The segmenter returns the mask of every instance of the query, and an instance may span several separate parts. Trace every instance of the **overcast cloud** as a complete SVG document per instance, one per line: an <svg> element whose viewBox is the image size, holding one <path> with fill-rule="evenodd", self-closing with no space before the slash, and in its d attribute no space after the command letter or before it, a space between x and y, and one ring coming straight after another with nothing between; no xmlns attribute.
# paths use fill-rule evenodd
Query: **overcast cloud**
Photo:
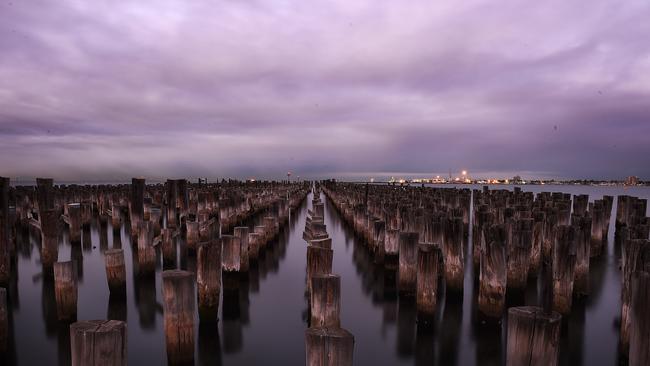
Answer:
<svg viewBox="0 0 650 366"><path fill-rule="evenodd" d="M650 180L650 4L647 0L453 1L297 1L194 1L0 0L0 175L15 177L53 176L58 179L119 179L135 176L282 177L288 169L301 176L345 175L350 173L391 172L435 173L467 169L476 175L510 172L549 177L618 178L634 174Z"/></svg>

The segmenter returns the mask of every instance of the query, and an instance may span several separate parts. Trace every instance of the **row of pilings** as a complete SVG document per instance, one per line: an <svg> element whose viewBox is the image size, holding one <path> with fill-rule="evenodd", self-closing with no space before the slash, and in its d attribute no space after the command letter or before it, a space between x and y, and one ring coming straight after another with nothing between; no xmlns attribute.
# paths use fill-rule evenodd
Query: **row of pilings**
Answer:
<svg viewBox="0 0 650 366"><path fill-rule="evenodd" d="M72 365L125 365L127 357L126 322L112 319L77 320L78 276L83 264L83 254L63 263L57 259L63 233L66 229L73 253L81 253L82 238L89 235L90 220L97 220L104 230L110 223L118 239L121 225L125 225L132 244L134 278L153 278L156 268L172 268L176 258L176 237L183 237L189 255L196 256L195 271L165 270L162 274L163 314L168 364L193 364L195 345L195 315L198 310L199 322L217 325L220 295L230 291L238 291L239 279L268 247L288 223L290 212L301 204L309 192L309 183L266 182L248 183L231 181L214 184L191 184L185 180L169 180L164 184L146 185L144 178L134 178L131 185L54 185L53 179L39 178L35 187L29 186L10 187L9 179L0 177L0 306L0 352L6 351L8 333L6 284L10 282L16 253L16 237L24 230L36 231L40 237L40 258L43 278L53 278L58 323L69 326ZM126 302L126 264L120 240L115 241L109 250L107 243L100 243L105 259L107 289L112 300ZM242 224L251 221L262 222L253 228Z"/></svg>
<svg viewBox="0 0 650 366"><path fill-rule="evenodd" d="M323 181L322 189L344 220L365 243L375 263L397 272L400 299L416 298L418 328L432 321L435 315L437 298L442 286L447 293L463 293L466 262L475 267L473 282L478 283L478 314L476 321L499 322L507 314L507 335L506 364L511 365L557 365L562 317L571 314L573 299L587 297L590 292L589 263L606 252L614 196L609 196L590 202L587 195L542 192L535 195L515 187L514 191L505 190L440 188L342 183ZM621 355L628 358L629 365L644 365L650 362L648 351L650 314L644 310L650 305L648 275L650 268L649 220L646 200L628 196L618 196L617 201L615 243L623 251L620 340ZM506 307L506 293L522 292L530 278L539 280L542 286L537 306ZM465 261L464 255L470 251L472 261Z"/></svg>
<svg viewBox="0 0 650 366"><path fill-rule="evenodd" d="M306 287L305 294L309 305L308 328L305 333L306 365L311 366L349 366L353 365L354 336L340 325L341 299L341 276L332 273L333 257L332 239L328 235L326 226L324 222L324 205L320 198L321 194L319 187L315 185L313 189L312 209L308 210L303 239L308 243L306 262Z"/></svg>

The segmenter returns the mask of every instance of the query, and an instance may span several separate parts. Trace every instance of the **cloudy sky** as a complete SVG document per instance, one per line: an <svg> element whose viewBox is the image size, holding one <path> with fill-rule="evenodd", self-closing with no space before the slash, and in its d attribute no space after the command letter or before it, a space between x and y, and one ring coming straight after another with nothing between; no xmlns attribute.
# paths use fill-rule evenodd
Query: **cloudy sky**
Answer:
<svg viewBox="0 0 650 366"><path fill-rule="evenodd" d="M0 0L0 175L15 177L53 176L58 179L119 179L134 176L282 177L288 169L301 176L343 176L391 173L444 173L466 169L476 176L499 173L547 177L616 178L634 174L650 179L650 2L646 0L578 0L518 1L246 0L206 1Z"/></svg>

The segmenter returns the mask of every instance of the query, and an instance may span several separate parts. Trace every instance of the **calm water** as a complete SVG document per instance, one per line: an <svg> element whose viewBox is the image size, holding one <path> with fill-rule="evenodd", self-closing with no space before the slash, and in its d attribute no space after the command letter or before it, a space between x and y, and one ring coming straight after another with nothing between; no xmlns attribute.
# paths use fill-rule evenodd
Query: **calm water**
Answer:
<svg viewBox="0 0 650 366"><path fill-rule="evenodd" d="M361 243L343 223L328 201L325 219L334 249L334 273L341 275L342 326L355 335L355 365L409 365L432 364L451 365L502 364L505 346L505 325L482 324L475 317L475 288L472 267L466 265L465 290L462 296L440 296L438 311L438 323L432 331L418 330L414 304L402 302L396 296L394 275L375 266ZM205 365L252 365L256 364L295 365L304 364L304 332L306 328L307 306L304 295L306 244L301 237L311 196L292 216L289 225L241 283L239 292L223 295L219 324L197 326L196 364ZM125 319L128 324L128 364L158 365L166 363L161 297L161 265L153 279L145 280L133 276L130 238L123 227L118 236L94 224L85 236L81 250L73 252L65 232L59 251L59 261L83 257L83 264L79 269L78 319L104 319L108 316ZM12 352L6 364L30 365L53 364L66 365L70 363L68 326L57 323L53 281L41 276L38 235L19 235L16 278L9 291ZM591 264L591 295L585 300L575 301L571 316L564 320L561 345L561 362L567 365L617 365L618 320L620 309L620 272L618 268L620 253L614 246L612 226L607 253ZM111 247L119 240L125 252L128 284L126 302L110 299L106 281L102 249ZM559 186L522 186L524 191L561 191L574 194L587 193L592 201L605 195L628 194L650 199L650 188ZM525 293L508 297L509 306L537 303L536 283L532 281ZM179 239L177 267L192 270L195 266L195 258L184 254L184 244ZM466 263L471 263L471 257L466 256Z"/></svg>

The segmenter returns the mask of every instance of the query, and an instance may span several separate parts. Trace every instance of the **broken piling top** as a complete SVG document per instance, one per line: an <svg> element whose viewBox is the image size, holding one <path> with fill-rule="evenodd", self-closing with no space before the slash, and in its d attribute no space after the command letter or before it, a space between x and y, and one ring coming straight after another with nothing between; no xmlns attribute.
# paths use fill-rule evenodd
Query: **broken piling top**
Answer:
<svg viewBox="0 0 650 366"><path fill-rule="evenodd" d="M126 365L127 347L127 334L126 323L122 321L112 320L86 320L76 322L70 325L70 338L72 362L72 366L102 366L106 365L115 366L119 366Z"/></svg>

